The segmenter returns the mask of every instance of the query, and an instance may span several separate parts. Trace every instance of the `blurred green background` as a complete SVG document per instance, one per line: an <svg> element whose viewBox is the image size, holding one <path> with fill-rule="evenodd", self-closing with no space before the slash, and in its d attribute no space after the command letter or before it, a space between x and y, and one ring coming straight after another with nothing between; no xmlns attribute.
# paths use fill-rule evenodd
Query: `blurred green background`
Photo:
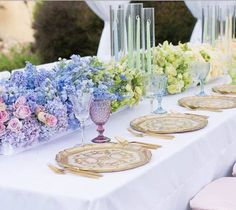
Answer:
<svg viewBox="0 0 236 210"><path fill-rule="evenodd" d="M19 45L10 49L7 55L0 52L0 70L10 70L22 67L25 65L24 61L29 60L34 64L47 63L55 61L60 57L67 58L72 54L80 54L81 56L92 55L96 55L99 42L103 27L103 21L99 19L87 5L85 2L79 1L69 1L65 2L61 1L40 1L34 6L33 19L33 24L35 42L23 46ZM155 7L156 45L166 40L175 44L179 42L185 42L189 41L192 31L196 21L193 17L184 3L180 1L169 2L159 1L158 2L152 1L149 2L143 1L144 7Z"/></svg>

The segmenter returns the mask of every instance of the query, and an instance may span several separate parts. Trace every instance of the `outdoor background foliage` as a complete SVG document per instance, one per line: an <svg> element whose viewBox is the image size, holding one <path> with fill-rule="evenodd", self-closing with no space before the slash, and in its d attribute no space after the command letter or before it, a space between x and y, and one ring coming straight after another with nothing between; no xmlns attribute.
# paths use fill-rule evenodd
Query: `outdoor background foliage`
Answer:
<svg viewBox="0 0 236 210"><path fill-rule="evenodd" d="M146 7L154 7L155 9L155 16L156 44L161 43L163 43L166 39L174 44L178 44L178 42L189 42L194 27L196 22L196 20L192 15L183 1L178 1L168 2L162 1L154 2L156 1L152 1L150 2L143 2L145 8Z"/></svg>
<svg viewBox="0 0 236 210"><path fill-rule="evenodd" d="M75 52L82 56L91 55L96 55L97 50L103 26L103 22L92 12L85 2L52 2L46 1L37 8L35 16L34 28L36 32L35 37L36 41L35 46L39 53L43 62L49 62L54 61L59 57L68 57ZM189 41L195 22L195 20L184 3L185 2L143 2L145 7L155 7L156 31L156 44L161 43L166 40L176 44L180 41L185 42Z"/></svg>
<svg viewBox="0 0 236 210"><path fill-rule="evenodd" d="M35 30L35 46L43 62L49 62L54 61L58 59L58 57L63 57L68 58L72 54L79 54L82 56L91 55L95 55L99 42L103 26L103 22L91 11L85 2L72 1L60 2L46 1L38 5L34 15L35 19L33 26Z"/></svg>
<svg viewBox="0 0 236 210"><path fill-rule="evenodd" d="M35 31L35 42L26 46L11 48L8 54L3 54L0 49L0 70L10 70L23 67L25 64L25 60L29 60L34 64L47 63L56 61L59 57L66 58L73 54L80 54L81 56L96 55L99 42L103 27L103 21L99 19L87 5L85 2L81 1L39 1L36 5L34 10L33 27ZM180 1L170 2L159 2L152 1L148 2L144 1L144 7L154 7L155 11L156 45L166 40L170 41L174 44L178 44L178 42L185 42L189 41L192 31L196 21L193 17L184 3Z"/></svg>

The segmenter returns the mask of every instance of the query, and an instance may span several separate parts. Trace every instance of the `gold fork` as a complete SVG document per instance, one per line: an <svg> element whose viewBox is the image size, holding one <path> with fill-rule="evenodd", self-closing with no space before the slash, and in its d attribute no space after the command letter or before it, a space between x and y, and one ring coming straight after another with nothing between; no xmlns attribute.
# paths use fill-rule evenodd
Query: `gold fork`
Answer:
<svg viewBox="0 0 236 210"><path fill-rule="evenodd" d="M210 116L197 114L189 113L184 113L176 112L172 110L170 110L170 113L175 114L180 114L191 115L204 118L204 119L208 119L209 117Z"/></svg>
<svg viewBox="0 0 236 210"><path fill-rule="evenodd" d="M128 131L134 135L134 136L139 137L149 136L156 137L164 139L170 139L168 140L175 138L175 137L174 135L164 134L151 133L147 132L143 133L136 131L132 130L134 129L128 128L127 129Z"/></svg>
<svg viewBox="0 0 236 210"><path fill-rule="evenodd" d="M70 173L81 176L89 178L95 178L95 179L99 178L103 176L102 174L90 171L84 171L79 169L71 168L65 168L65 169L57 167L51 164L48 164L48 167L54 172L58 174L65 174L69 172Z"/></svg>
<svg viewBox="0 0 236 210"><path fill-rule="evenodd" d="M186 105L183 105L184 107L192 111L202 110L214 112L222 112L222 110L220 109L208 108L202 107L198 107Z"/></svg>
<svg viewBox="0 0 236 210"><path fill-rule="evenodd" d="M122 137L115 137L115 138L119 143L124 144L129 144L129 143L138 145L144 148L149 149L157 149L161 147L161 145L148 143L144 142L136 141L129 141Z"/></svg>

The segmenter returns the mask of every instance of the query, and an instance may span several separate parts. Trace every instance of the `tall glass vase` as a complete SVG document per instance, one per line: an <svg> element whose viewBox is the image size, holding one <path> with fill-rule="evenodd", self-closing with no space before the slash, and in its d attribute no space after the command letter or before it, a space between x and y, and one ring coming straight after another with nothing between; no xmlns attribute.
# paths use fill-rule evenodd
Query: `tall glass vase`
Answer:
<svg viewBox="0 0 236 210"><path fill-rule="evenodd" d="M155 97L155 92L152 83L154 73L153 70L152 52L154 51L152 49L155 45L155 35L154 8L144 8L143 11L143 21L144 25L143 30L143 50L144 48L143 58L144 62L142 63L144 64L143 69L143 81L145 97L149 100L151 112L153 111L153 104Z"/></svg>
<svg viewBox="0 0 236 210"><path fill-rule="evenodd" d="M202 9L202 43L207 43L213 45L213 43L215 40L215 28L216 30L215 23L215 18L214 16L213 18L213 13L215 17L215 11L215 10L213 6L209 4L206 4Z"/></svg>
<svg viewBox="0 0 236 210"><path fill-rule="evenodd" d="M125 38L126 34L125 33L125 12L124 5L119 5L118 7L110 6L110 27L111 33L110 31L111 39L111 54L112 58L116 61L119 61L126 53L125 45L126 47Z"/></svg>
<svg viewBox="0 0 236 210"><path fill-rule="evenodd" d="M131 13L133 21L133 40L134 58L134 67L139 71L141 71L142 63L142 48L143 32L142 34L143 28L143 4L141 3L137 4L131 4Z"/></svg>
<svg viewBox="0 0 236 210"><path fill-rule="evenodd" d="M149 74L151 74L153 73L152 64L152 49L155 45L155 21L154 12L154 8L144 8L143 11L143 16L144 28L143 32L144 36L143 43L143 47L145 50L145 72Z"/></svg>
<svg viewBox="0 0 236 210"><path fill-rule="evenodd" d="M128 64L130 68L136 68L141 71L142 61L142 56L141 58L142 52L142 39L143 41L142 35L143 37L142 30L143 25L142 20L143 22L142 14L143 4L141 3L131 3L133 4L129 4L127 8L126 19L127 39L128 59Z"/></svg>

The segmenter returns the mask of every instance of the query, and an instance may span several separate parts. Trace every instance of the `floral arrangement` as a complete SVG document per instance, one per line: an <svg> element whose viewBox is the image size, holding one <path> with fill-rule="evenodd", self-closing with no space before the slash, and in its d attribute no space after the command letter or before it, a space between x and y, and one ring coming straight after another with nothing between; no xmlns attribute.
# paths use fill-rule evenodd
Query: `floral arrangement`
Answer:
<svg viewBox="0 0 236 210"><path fill-rule="evenodd" d="M49 140L54 135L71 129L75 129L79 127L79 123L74 114L72 103L70 99L70 95L79 90L85 85L93 90L94 97L113 97L112 110L115 111L121 107L127 105L131 106L139 101L142 94L142 87L141 76L133 70L127 70L124 63L114 64L116 63L104 64L95 57L86 57L82 58L79 56L73 55L70 60L61 59L59 63L54 66L51 70L39 69L27 62L24 71L17 71L13 72L8 80L2 80L0 83L0 147L6 145L16 148L20 148L30 146L35 143Z"/></svg>
<svg viewBox="0 0 236 210"><path fill-rule="evenodd" d="M111 88L111 92L115 94L116 98L117 99L112 102L112 111L115 111L121 107L126 106L132 106L140 101L141 98L143 93L143 86L142 77L141 73L135 70L136 69L128 68L127 65L127 61L128 60L124 59L118 63L110 62L106 67L107 72L111 75L112 79L114 82Z"/></svg>
<svg viewBox="0 0 236 210"><path fill-rule="evenodd" d="M210 62L211 65L209 73L206 79L206 81L210 81L214 79L223 75L226 71L226 60L223 52L218 48L212 46L208 44L199 44L195 45L189 46L192 52L192 59L195 61L203 61Z"/></svg>
<svg viewBox="0 0 236 210"><path fill-rule="evenodd" d="M165 41L164 43L159 45L153 49L153 59L154 71L158 73L163 73L167 74L168 79L167 90L169 94L173 94L182 92L188 88L192 83L192 79L189 73L189 67L191 62L196 61L203 61L211 63L211 68L207 77L206 81L212 80L224 74L225 70L225 62L221 62L223 57L222 51L207 44L194 45L184 44L179 43L179 44L175 46Z"/></svg>
<svg viewBox="0 0 236 210"><path fill-rule="evenodd" d="M191 83L191 77L188 71L189 62L190 62L192 57L191 56L190 50L187 44L180 44L176 46L172 45L172 44L165 41L164 43L159 45L153 49L153 59L154 71L158 73L163 73L167 74L168 79L167 90L169 94L179 93L187 89Z"/></svg>
<svg viewBox="0 0 236 210"><path fill-rule="evenodd" d="M48 141L54 135L73 129L79 128L80 124L74 114L72 102L70 95L79 91L85 86L93 91L94 99L112 99L112 111L114 112L120 108L126 106L132 106L140 101L142 96L143 84L141 72L135 70L127 67L127 60L125 57L118 63L112 62L105 64L95 57L82 57L73 54L70 60L62 59L50 70L42 69L38 69L30 63L27 63L24 71L14 71L11 75L9 79L0 81L0 149L6 145L15 148L24 148L40 142ZM219 51L207 45L193 46L186 44L180 44L175 46L168 42L164 42L153 49L153 64L155 72L167 74L168 80L167 91L171 94L182 92L192 84L192 80L189 71L189 64L193 61L209 61L213 65L207 78L211 79L223 74L223 68L220 57L221 55Z"/></svg>
<svg viewBox="0 0 236 210"><path fill-rule="evenodd" d="M236 39L232 39L231 48L232 50L231 54L232 52L232 60L230 59L228 63L228 72L230 76L232 81L231 82L232 84L236 84ZM225 52L225 54L230 56L229 53L230 52Z"/></svg>

